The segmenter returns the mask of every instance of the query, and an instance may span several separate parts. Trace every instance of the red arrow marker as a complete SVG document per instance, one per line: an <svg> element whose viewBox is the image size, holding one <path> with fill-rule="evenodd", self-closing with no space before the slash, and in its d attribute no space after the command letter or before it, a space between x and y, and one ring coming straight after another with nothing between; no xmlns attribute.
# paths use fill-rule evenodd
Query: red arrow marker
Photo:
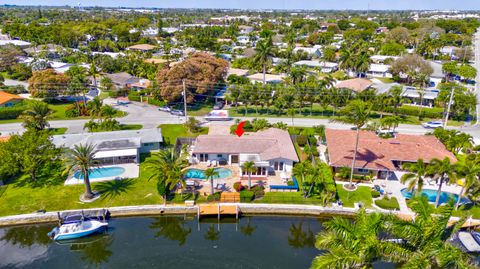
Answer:
<svg viewBox="0 0 480 269"><path fill-rule="evenodd" d="M245 121L243 121L239 123L236 130L235 129L235 133L236 133L238 137L241 137L244 133L243 127L245 123Z"/></svg>

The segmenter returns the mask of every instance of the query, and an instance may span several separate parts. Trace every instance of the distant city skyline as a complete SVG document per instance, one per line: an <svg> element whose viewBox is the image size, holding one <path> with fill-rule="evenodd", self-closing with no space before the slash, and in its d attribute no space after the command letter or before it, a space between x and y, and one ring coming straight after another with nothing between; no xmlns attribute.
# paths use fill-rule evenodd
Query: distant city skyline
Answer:
<svg viewBox="0 0 480 269"><path fill-rule="evenodd" d="M463 0L459 1L445 0L403 0L399 1L383 0L346 0L342 1L334 0L319 0L315 1L309 0L212 0L159 0L155 1L149 0L102 0L104 1L95 0L0 0L0 4L19 5L32 5L55 6L67 5L76 6L79 4L82 6L126 7L149 8L149 7L162 8L198 8L221 9L294 9L329 10L329 9L344 10L429 10L435 9L444 10L480 10L479 0Z"/></svg>

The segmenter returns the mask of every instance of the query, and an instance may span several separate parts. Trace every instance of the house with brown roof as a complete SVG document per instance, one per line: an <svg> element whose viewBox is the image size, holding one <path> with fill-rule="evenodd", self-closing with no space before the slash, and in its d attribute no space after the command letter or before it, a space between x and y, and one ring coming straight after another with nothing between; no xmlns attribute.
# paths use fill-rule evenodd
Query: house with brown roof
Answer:
<svg viewBox="0 0 480 269"><path fill-rule="evenodd" d="M372 172L379 178L385 179L393 172L402 170L401 166L405 163L412 163L422 158L427 164L433 159L443 159L447 156L453 162L458 161L453 153L449 152L441 142L434 135L416 135L398 134L393 138L384 139L377 136L374 132L368 131L360 131L359 139L354 172L360 174L368 174ZM328 156L328 163L337 173L341 167L351 167L353 158L356 135L356 131L350 130L342 130L326 129L326 137Z"/></svg>
<svg viewBox="0 0 480 269"><path fill-rule="evenodd" d="M362 78L353 78L355 79L350 79L342 81L340 81L334 86L337 88L342 89L348 89L353 91L354 92L359 93L369 88L373 85L372 81Z"/></svg>
<svg viewBox="0 0 480 269"><path fill-rule="evenodd" d="M289 133L286 131L274 128L271 128L266 130L253 133L249 133L239 137L235 135L201 135L196 138L193 145L191 154L193 162L198 163L205 163L214 160L224 164L241 166L245 162L250 161L254 161L257 171L252 175L257 176L266 176L282 172L291 173L294 163L299 161L298 157L291 139Z"/></svg>
<svg viewBox="0 0 480 269"><path fill-rule="evenodd" d="M148 44L138 44L126 48L127 50L136 51L140 51L144 52L151 51L155 50L156 47L152 45Z"/></svg>
<svg viewBox="0 0 480 269"><path fill-rule="evenodd" d="M0 108L3 107L9 107L13 106L18 103L25 99L17 95L8 93L4 91L0 91Z"/></svg>

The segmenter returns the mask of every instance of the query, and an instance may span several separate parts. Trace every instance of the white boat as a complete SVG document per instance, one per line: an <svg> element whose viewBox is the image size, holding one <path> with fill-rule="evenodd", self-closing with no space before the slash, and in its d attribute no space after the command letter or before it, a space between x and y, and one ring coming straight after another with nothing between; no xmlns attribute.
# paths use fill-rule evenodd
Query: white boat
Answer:
<svg viewBox="0 0 480 269"><path fill-rule="evenodd" d="M103 232L108 226L108 222L103 222L96 220L84 220L79 222L64 224L58 227L55 227L48 235L55 240L62 240L75 239L85 237L99 232Z"/></svg>

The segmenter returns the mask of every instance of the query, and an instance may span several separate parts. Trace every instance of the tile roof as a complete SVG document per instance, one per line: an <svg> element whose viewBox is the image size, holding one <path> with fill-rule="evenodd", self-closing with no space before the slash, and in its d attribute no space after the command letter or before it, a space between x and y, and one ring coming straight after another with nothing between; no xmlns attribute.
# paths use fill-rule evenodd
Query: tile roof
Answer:
<svg viewBox="0 0 480 269"><path fill-rule="evenodd" d="M10 136L0 136L0 144L2 142L6 142L10 140Z"/></svg>
<svg viewBox="0 0 480 269"><path fill-rule="evenodd" d="M8 93L4 91L0 91L0 105L4 104L12 100L22 100L25 99L17 95Z"/></svg>
<svg viewBox="0 0 480 269"><path fill-rule="evenodd" d="M217 153L238 154L242 153L247 154L259 154L262 160L266 161L278 158L283 158L297 162L299 161L294 147L290 137L287 131L274 128L271 128L266 130L244 135L240 137L233 135L201 135L197 137L193 151L193 153Z"/></svg>
<svg viewBox="0 0 480 269"><path fill-rule="evenodd" d="M355 78L353 79L346 80L342 81L339 81L335 86L335 87L340 88L344 88L352 90L356 92L361 92L369 88L373 84L370 80L361 78Z"/></svg>
<svg viewBox="0 0 480 269"><path fill-rule="evenodd" d="M155 49L155 46L148 44L136 44L138 45L134 45L127 48L127 49L134 50L139 50L146 51Z"/></svg>
<svg viewBox="0 0 480 269"><path fill-rule="evenodd" d="M456 162L455 156L445 148L441 142L433 136L427 135L415 135L397 134L395 138L386 139L380 138L373 132L367 131L360 131L359 144L355 167L376 170L397 170L392 162L396 160L414 162L421 158L427 163L434 158L441 159L449 157L452 162ZM346 167L351 166L355 144L356 132L351 130L340 130L326 129L326 136L330 165L337 167Z"/></svg>

